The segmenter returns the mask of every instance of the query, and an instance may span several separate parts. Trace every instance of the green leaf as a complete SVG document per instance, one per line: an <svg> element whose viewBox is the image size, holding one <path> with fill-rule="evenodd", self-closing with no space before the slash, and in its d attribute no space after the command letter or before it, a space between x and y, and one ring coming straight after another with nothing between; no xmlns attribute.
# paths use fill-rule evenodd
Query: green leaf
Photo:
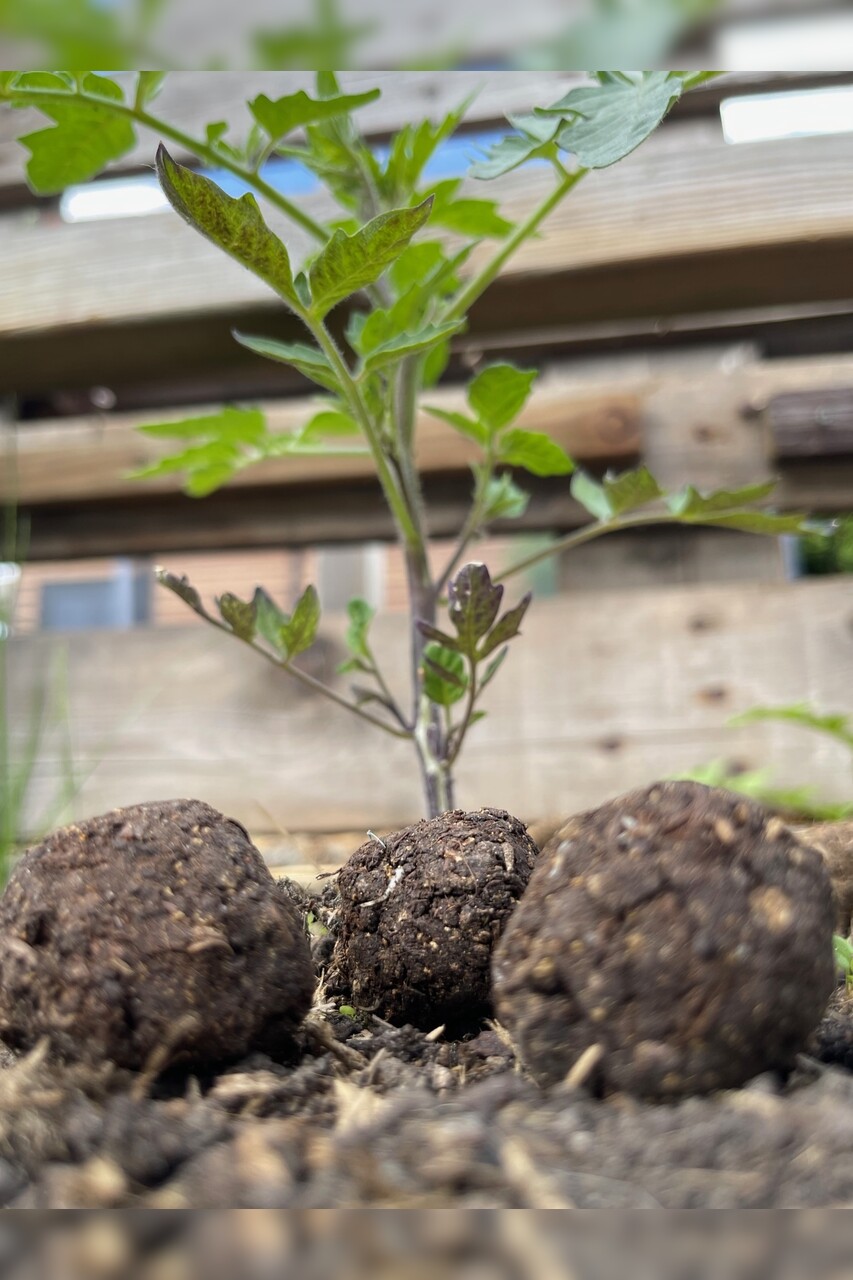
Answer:
<svg viewBox="0 0 853 1280"><path fill-rule="evenodd" d="M689 485L677 492L667 496L667 505L673 514L688 518L695 515L703 515L716 512L730 512L736 509L762 500L773 492L778 482L771 480L731 490L719 490L704 495Z"/></svg>
<svg viewBox="0 0 853 1280"><path fill-rule="evenodd" d="M557 136L558 147L570 152L585 169L597 169L612 165L630 153L654 131L681 95L683 82L666 71L651 71L624 78L614 78L598 84L574 89L549 108L536 108L536 115L548 117L560 116L566 119Z"/></svg>
<svg viewBox="0 0 853 1280"><path fill-rule="evenodd" d="M215 440L195 445L176 454L165 457L149 465L130 473L128 479L150 479L181 472L185 473L184 488L188 495L195 497L206 496L229 480L240 466L241 454L239 446L226 442Z"/></svg>
<svg viewBox="0 0 853 1280"><path fill-rule="evenodd" d="M313 585L308 585L296 605L287 632L288 656L292 658L309 648L315 640L321 614L319 598L316 589Z"/></svg>
<svg viewBox="0 0 853 1280"><path fill-rule="evenodd" d="M519 634L521 623L532 599L532 593L528 591L515 608L509 610L500 618L486 637L477 652L477 661L482 660L497 648L506 643Z"/></svg>
<svg viewBox="0 0 853 1280"><path fill-rule="evenodd" d="M449 363L451 354L450 340L446 339L431 348L424 360L422 368L421 380L423 389L428 389L437 385Z"/></svg>
<svg viewBox="0 0 853 1280"><path fill-rule="evenodd" d="M407 124L392 138L387 162L382 176L381 185L389 200L405 200L413 194L424 168L440 143L453 134L464 116L470 100L466 100L436 124L429 120L423 120L417 124Z"/></svg>
<svg viewBox="0 0 853 1280"><path fill-rule="evenodd" d="M257 409L245 409L227 406L217 413L202 415L173 422L146 424L136 428L140 433L157 438L195 439L199 438L223 441L236 444L257 445L263 440L266 430L264 413Z"/></svg>
<svg viewBox="0 0 853 1280"><path fill-rule="evenodd" d="M505 646L487 666L479 682L479 692L482 693L491 681L504 661L509 651Z"/></svg>
<svg viewBox="0 0 853 1280"><path fill-rule="evenodd" d="M376 281L402 252L416 232L429 218L432 201L428 199L414 208L400 209L381 214L351 236L340 230L336 231L311 265L309 276L312 298L312 315L321 319L337 303Z"/></svg>
<svg viewBox="0 0 853 1280"><path fill-rule="evenodd" d="M645 466L619 474L607 473L600 485L583 472L576 472L572 484L572 495L600 520L608 520L636 509L664 496L657 482Z"/></svg>
<svg viewBox="0 0 853 1280"><path fill-rule="evenodd" d="M477 418L494 431L501 429L517 417L527 400L537 375L535 370L521 370L507 363L498 363L487 366L471 382L467 391L468 402Z"/></svg>
<svg viewBox="0 0 853 1280"><path fill-rule="evenodd" d="M497 201L462 197L454 198L462 179L455 178L438 183L431 191L434 201L431 219L432 225L441 226L459 234L477 238L504 238L513 228L514 224L497 213Z"/></svg>
<svg viewBox="0 0 853 1280"><path fill-rule="evenodd" d="M29 185L36 194L47 195L59 193L67 186L85 182L93 178L109 164L119 159L132 149L136 141L133 123L125 117L117 114L107 105L75 98L69 93L67 102L60 97L38 103L41 112L54 122L54 126L24 135L19 140L31 153L26 168ZM115 82L89 72L83 79L84 90L109 102L123 100L122 90ZM68 88L59 77L50 77L50 88ZM21 77L15 84L18 89L30 77Z"/></svg>
<svg viewBox="0 0 853 1280"><path fill-rule="evenodd" d="M430 415L445 422L459 432L483 446L487 445L489 437L489 430L479 422L460 412L445 410L436 406L425 405L424 410Z"/></svg>
<svg viewBox="0 0 853 1280"><path fill-rule="evenodd" d="M221 616L236 636L241 639L250 642L254 637L256 629L256 606L255 601L245 602L232 593L224 593L216 602Z"/></svg>
<svg viewBox="0 0 853 1280"><path fill-rule="evenodd" d="M312 381L329 390L337 392L341 389L337 375L323 352L318 348L301 343L284 343L273 339L250 335L234 330L232 335L238 343L257 354L269 359L289 365Z"/></svg>
<svg viewBox="0 0 853 1280"><path fill-rule="evenodd" d="M328 437L347 437L360 434L360 427L350 414L340 409L323 410L314 415L311 419L298 433L298 439L300 443L324 440Z"/></svg>
<svg viewBox="0 0 853 1280"><path fill-rule="evenodd" d="M509 122L516 130L488 148L483 159L474 163L469 170L469 175L477 179L488 180L502 176L534 158L557 154L553 141L562 124L561 120L549 120L531 116L509 116Z"/></svg>
<svg viewBox="0 0 853 1280"><path fill-rule="evenodd" d="M570 488L571 493L574 498L599 521L608 521L612 515L609 499L602 485L593 480L587 473L577 470L573 475Z"/></svg>
<svg viewBox="0 0 853 1280"><path fill-rule="evenodd" d="M345 638L347 646L355 656L371 661L371 653L368 640L369 629L376 612L374 608L361 598L355 598L349 601L347 608L349 623Z"/></svg>
<svg viewBox="0 0 853 1280"><path fill-rule="evenodd" d="M492 583L488 568L482 563L471 563L463 567L448 585L448 612L459 638L459 646L462 652L473 660L476 658L478 642L489 631L497 616L503 594L503 587Z"/></svg>
<svg viewBox="0 0 853 1280"><path fill-rule="evenodd" d="M286 247L265 224L255 197L248 193L236 199L229 196L211 180L175 162L161 144L157 152L157 170L161 185L172 206L188 223L269 285L300 315L303 309L294 285L289 257Z"/></svg>
<svg viewBox="0 0 853 1280"><path fill-rule="evenodd" d="M139 71L135 101L137 109L142 109L155 99L159 93L166 75L166 71Z"/></svg>
<svg viewBox="0 0 853 1280"><path fill-rule="evenodd" d="M255 610L257 633L280 655L286 659L289 655L288 632L290 621L289 615L283 612L263 588L257 587L253 597L253 603Z"/></svg>
<svg viewBox="0 0 853 1280"><path fill-rule="evenodd" d="M543 433L514 428L501 437L499 444L499 460L510 465L521 467L538 476L550 476L571 474L575 465L559 444Z"/></svg>
<svg viewBox="0 0 853 1280"><path fill-rule="evenodd" d="M374 349L363 361L363 372L368 373L374 372L409 356L427 351L460 329L463 322L447 322L436 325L428 325L416 333L400 335L387 341Z"/></svg>
<svg viewBox="0 0 853 1280"><path fill-rule="evenodd" d="M430 643L425 648L423 656L424 672L424 689L430 701L442 706L451 706L465 695L468 685L464 660L461 654L436 643Z"/></svg>
<svg viewBox="0 0 853 1280"><path fill-rule="evenodd" d="M303 89L272 101L266 94L259 95L248 104L252 115L273 141L277 141L293 131L304 126L339 117L379 98L381 92L378 88L361 93L313 99Z"/></svg>
<svg viewBox="0 0 853 1280"><path fill-rule="evenodd" d="M755 707L732 718L729 722L733 727L760 721L791 722L832 737L849 747L853 747L853 726L849 717L843 714L821 714L816 712L807 704L796 704L779 707Z"/></svg>
<svg viewBox="0 0 853 1280"><path fill-rule="evenodd" d="M415 623L418 630L422 635L438 644L455 651L460 651L460 645L457 639L443 632L439 629L421 619L417 619Z"/></svg>
<svg viewBox="0 0 853 1280"><path fill-rule="evenodd" d="M617 475L609 472L604 476L603 487L608 499L610 510L613 515L621 515L648 504L664 496L663 492L647 467L643 466Z"/></svg>
<svg viewBox="0 0 853 1280"><path fill-rule="evenodd" d="M205 609L198 591L189 581L185 575L180 577L158 566L154 571L157 582L175 594L195 612L203 618L209 619L210 616Z"/></svg>
<svg viewBox="0 0 853 1280"><path fill-rule="evenodd" d="M803 513L779 515L759 511L731 513L714 516L703 516L691 517L687 522L726 528L756 534L772 536L780 536L786 534L803 534L808 532L811 526L809 518Z"/></svg>
<svg viewBox="0 0 853 1280"><path fill-rule="evenodd" d="M509 472L504 472L498 476L494 476L487 482L483 498L483 522L486 523L498 519L518 518L525 513L531 497L517 485Z"/></svg>
<svg viewBox="0 0 853 1280"><path fill-rule="evenodd" d="M413 286L418 285L427 277L431 276L446 260L443 246L438 241L421 241L407 246L390 268L389 277L394 288L400 296Z"/></svg>

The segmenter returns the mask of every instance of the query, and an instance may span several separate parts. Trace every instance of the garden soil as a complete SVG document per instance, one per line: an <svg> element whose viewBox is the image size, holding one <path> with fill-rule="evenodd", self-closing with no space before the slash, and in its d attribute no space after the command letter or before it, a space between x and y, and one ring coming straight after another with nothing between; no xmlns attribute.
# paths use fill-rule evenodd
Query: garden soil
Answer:
<svg viewBox="0 0 853 1280"><path fill-rule="evenodd" d="M488 1019L449 1040L446 1033L392 1027L375 1016L343 1017L321 991L297 1038L297 1054L287 1062L256 1053L218 1072L132 1073L112 1065L51 1065L39 1049L17 1058L7 1054L0 1072L0 1203L13 1208L325 1208L329 1207L712 1208L853 1207L853 999L839 988L818 1030L788 1078L766 1073L746 1087L665 1105L646 1104L616 1093L605 1099L592 1096L580 1070L573 1079L543 1090L524 1075L502 1028Z"/></svg>

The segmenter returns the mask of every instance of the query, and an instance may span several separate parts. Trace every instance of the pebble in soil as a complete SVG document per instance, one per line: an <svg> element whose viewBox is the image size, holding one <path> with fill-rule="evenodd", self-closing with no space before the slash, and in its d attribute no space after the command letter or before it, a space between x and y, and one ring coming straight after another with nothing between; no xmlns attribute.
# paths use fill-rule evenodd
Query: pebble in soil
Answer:
<svg viewBox="0 0 853 1280"><path fill-rule="evenodd" d="M490 957L505 922L527 885L538 853L523 824L501 809L482 809L476 812L450 811L380 839L371 838L355 852L339 874L334 950L326 991L345 993L352 1004L397 1024L407 1023L427 1029L443 1024L473 1026L490 1008Z"/></svg>
<svg viewBox="0 0 853 1280"><path fill-rule="evenodd" d="M146 1067L154 1054L161 1069L171 1060L207 1064L241 1057L253 1046L286 1052L295 1029L311 1006L315 974L299 913L276 884L242 827L202 802L178 799L122 809L58 830L23 856L0 899L0 1038L15 1050L28 1049L47 1036L53 1055L68 1061L111 1061L130 1070Z"/></svg>
<svg viewBox="0 0 853 1280"><path fill-rule="evenodd" d="M493 966L496 1011L532 1075L543 1085L560 1081L587 1050L596 1061L594 1077L599 1087L654 1098L671 1098L737 1086L763 1071L788 1068L819 1021L836 982L831 941L834 917L831 883L822 856L799 841L784 824L755 803L697 783L665 782L631 793L568 821L544 848L531 881L496 950Z"/></svg>

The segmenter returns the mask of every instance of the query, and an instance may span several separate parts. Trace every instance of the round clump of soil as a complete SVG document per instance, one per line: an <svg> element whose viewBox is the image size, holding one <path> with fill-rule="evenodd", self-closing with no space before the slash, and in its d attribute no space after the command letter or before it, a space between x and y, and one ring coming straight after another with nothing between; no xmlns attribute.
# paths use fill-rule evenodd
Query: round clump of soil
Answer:
<svg viewBox="0 0 853 1280"><path fill-rule="evenodd" d="M801 843L780 820L749 800L691 782L665 782L631 793L568 821L544 847L532 879L496 950L492 966L497 1017L507 1027L527 1068L541 1084L561 1082L587 1051L598 1086L651 1098L667 1098L738 1086L764 1070L789 1067L820 1018L836 982L831 942L834 914L830 879L820 854Z"/></svg>
<svg viewBox="0 0 853 1280"><path fill-rule="evenodd" d="M371 838L354 853L338 876L340 903L336 928L336 941L328 987L348 992L355 1007L371 1010L394 1024L410 1023L427 1031L443 1023L473 1022L490 1008L490 953L530 877L538 851L520 821L499 809L482 809L476 812L450 811L381 839Z"/></svg>
<svg viewBox="0 0 853 1280"><path fill-rule="evenodd" d="M308 944L298 912L281 892L242 827L200 801L180 800L123 808L57 831L23 856L0 899L0 1038L15 1049L28 1049L46 1035L56 1056L69 1060L111 1060L128 1069L142 1068L155 1054L158 1061L216 1062L238 1057L257 1045L283 1047L310 1007L315 982Z"/></svg>

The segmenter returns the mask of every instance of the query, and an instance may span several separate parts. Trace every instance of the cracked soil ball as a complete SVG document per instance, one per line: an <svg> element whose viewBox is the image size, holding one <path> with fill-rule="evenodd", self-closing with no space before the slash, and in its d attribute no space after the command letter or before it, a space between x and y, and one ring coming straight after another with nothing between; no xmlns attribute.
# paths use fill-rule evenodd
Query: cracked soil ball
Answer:
<svg viewBox="0 0 853 1280"><path fill-rule="evenodd" d="M822 858L756 803L692 782L664 782L629 794L569 820L544 847L531 881L494 954L493 977L496 1014L510 1033L526 1066L541 1084L560 1082L585 1051L595 1045L597 1085L649 1098L667 1098L738 1086L765 1069L789 1067L820 1019L835 983L831 940L834 914L831 884Z"/></svg>
<svg viewBox="0 0 853 1280"><path fill-rule="evenodd" d="M409 1023L427 1030L447 1022L475 1020L490 1008L490 959L494 944L529 880L538 853L522 822L500 809L482 809L476 812L450 811L380 839L370 839L353 854L338 876L340 898L333 963L328 986L351 993L352 1003L397 1024Z"/></svg>
<svg viewBox="0 0 853 1280"><path fill-rule="evenodd" d="M281 892L242 827L200 801L175 800L120 809L57 831L23 856L0 899L0 1037L15 1049L28 1049L46 1035L56 1056L70 1060L109 1059L128 1069L143 1068L153 1051L189 1062L217 1062L241 1056L251 1047L287 1048L289 1036L310 1008L315 980L300 914Z"/></svg>

